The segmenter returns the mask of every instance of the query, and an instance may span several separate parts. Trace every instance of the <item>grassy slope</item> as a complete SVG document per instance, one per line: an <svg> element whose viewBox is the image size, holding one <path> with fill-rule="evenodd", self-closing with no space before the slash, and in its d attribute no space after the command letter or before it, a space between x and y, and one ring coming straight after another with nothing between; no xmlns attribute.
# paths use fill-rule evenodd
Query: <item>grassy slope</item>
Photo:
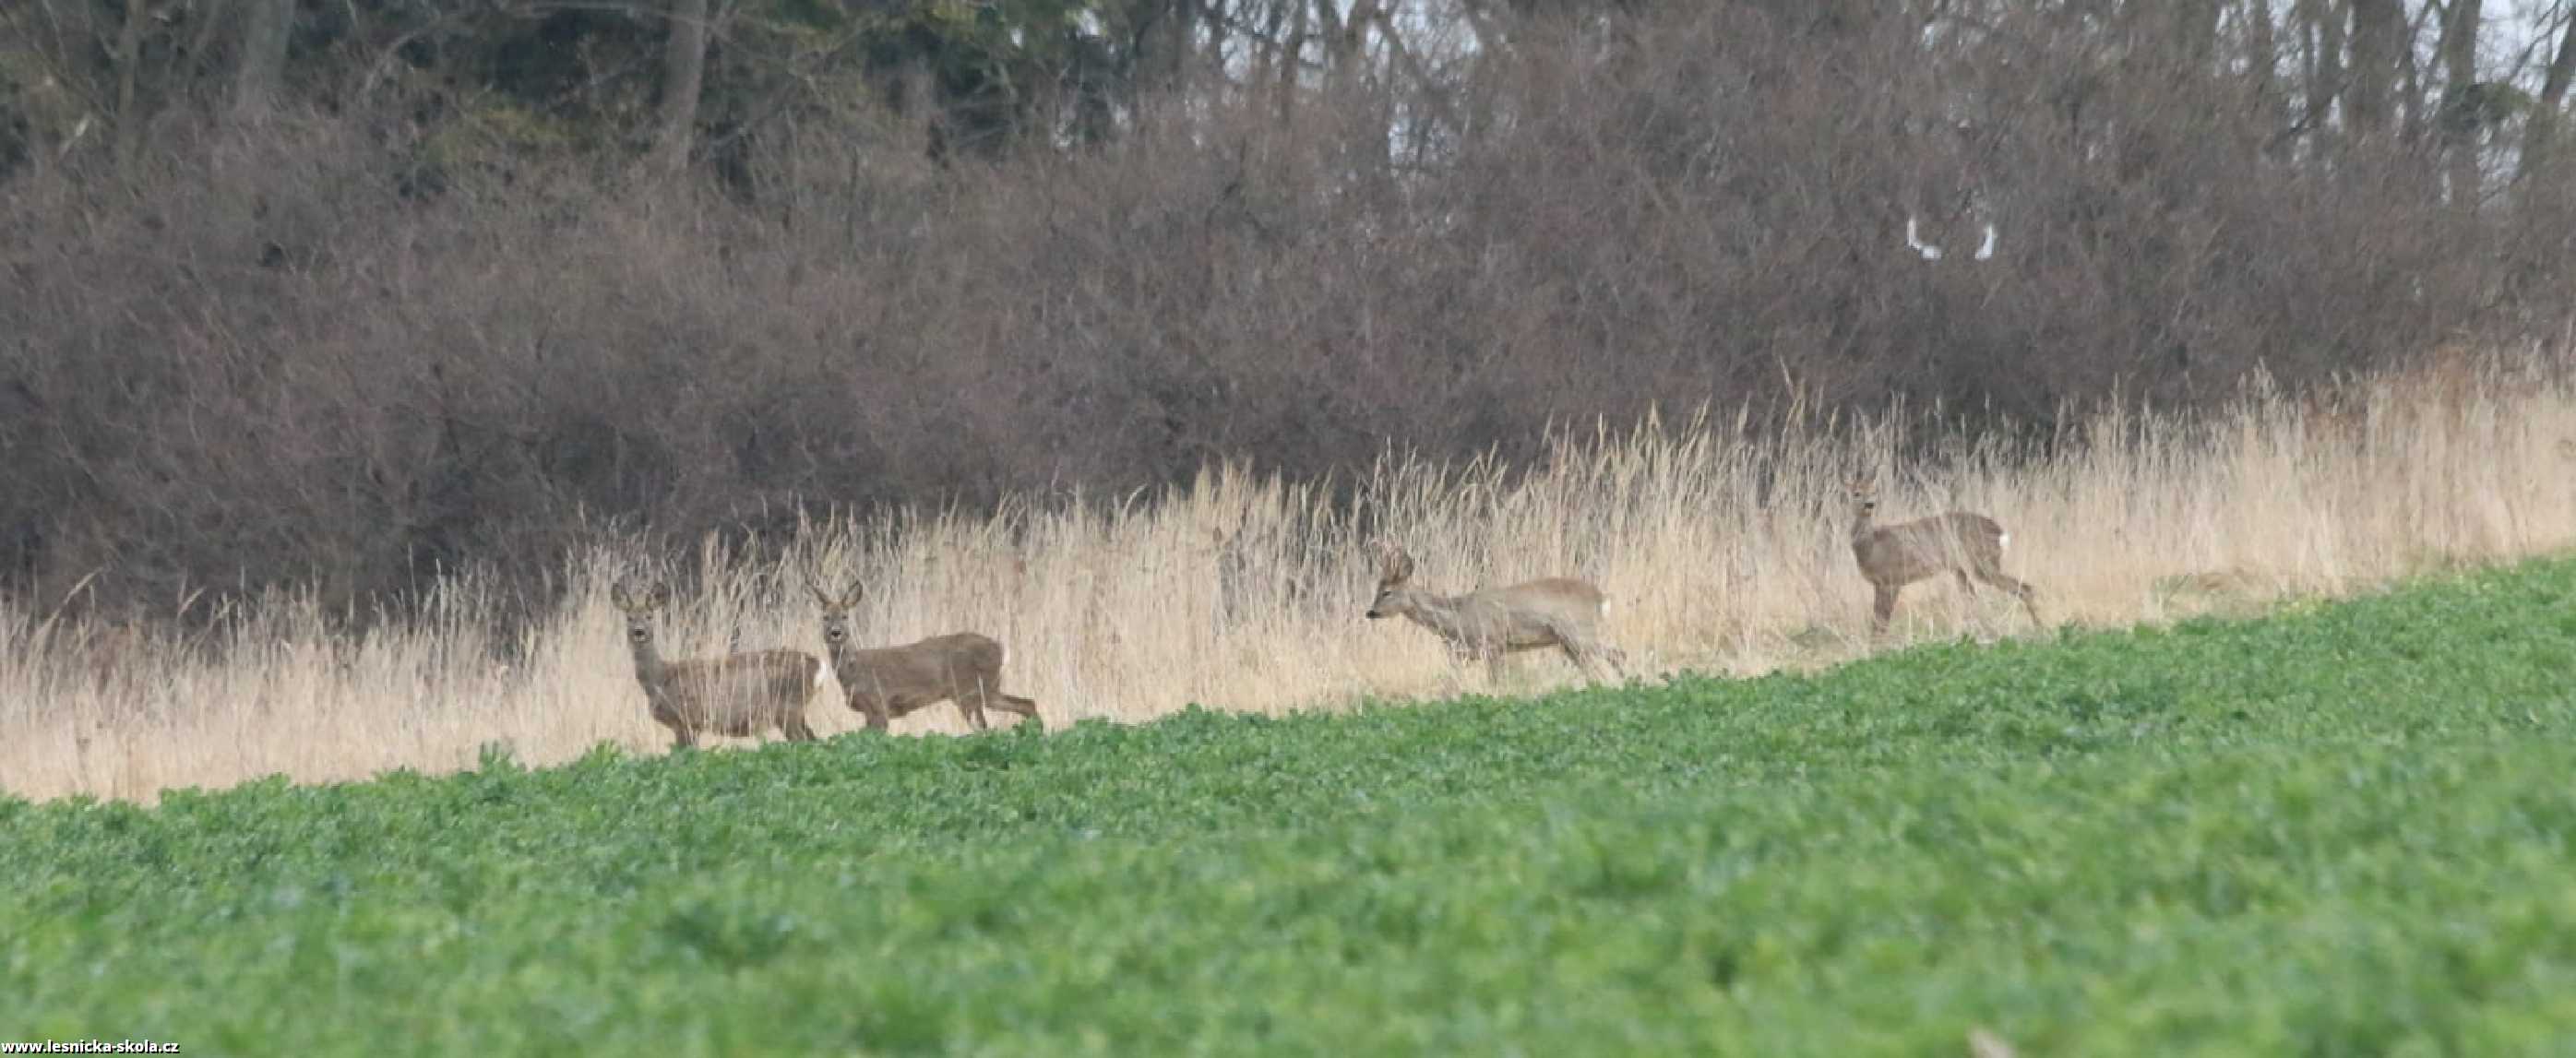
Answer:
<svg viewBox="0 0 2576 1058"><path fill-rule="evenodd" d="M1971 1025L1988 1025L2033 1054L2362 1053L2410 1042L2474 1054L2548 1053L2576 1038L2576 707L2576 562L2559 560L2251 622L2078 636L2061 643L1926 647L1820 674L1270 720L1191 713L1150 725L966 738L871 739L634 761L601 754L566 768L172 797L159 810L0 801L0 1038L153 1036L205 1053L460 1053L469 1042L540 1054L631 1044L682 1052L1351 1053L1961 1053Z"/></svg>

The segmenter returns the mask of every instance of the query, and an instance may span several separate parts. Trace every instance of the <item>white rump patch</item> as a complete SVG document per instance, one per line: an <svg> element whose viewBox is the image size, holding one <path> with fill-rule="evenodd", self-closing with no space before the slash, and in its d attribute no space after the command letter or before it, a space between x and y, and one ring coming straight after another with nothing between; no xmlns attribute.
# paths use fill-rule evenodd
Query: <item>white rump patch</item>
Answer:
<svg viewBox="0 0 2576 1058"><path fill-rule="evenodd" d="M2008 548L2010 539L2010 532L2004 532L1999 534L1998 543L1999 549Z"/></svg>

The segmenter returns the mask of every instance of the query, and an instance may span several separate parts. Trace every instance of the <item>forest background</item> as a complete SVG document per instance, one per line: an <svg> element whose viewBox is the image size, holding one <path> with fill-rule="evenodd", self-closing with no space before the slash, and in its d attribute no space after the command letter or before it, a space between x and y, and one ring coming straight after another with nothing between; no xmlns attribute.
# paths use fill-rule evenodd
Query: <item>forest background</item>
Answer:
<svg viewBox="0 0 2576 1058"><path fill-rule="evenodd" d="M1550 430L1710 408L1754 420L1909 405L2047 452L2075 442L2082 411L2112 401L2185 411L2217 408L2258 371L2292 392L2450 348L2553 339L2567 327L2576 165L2557 148L2576 46L2567 3L2206 0L1626 0L24 0L0 8L0 589L46 610L161 613L287 587L362 623L460 569L497 574L496 616L558 603L563 562L609 528L775 542L816 511L1050 503L1175 482L1228 458L1299 480L1352 479L1390 451L1528 461Z"/></svg>

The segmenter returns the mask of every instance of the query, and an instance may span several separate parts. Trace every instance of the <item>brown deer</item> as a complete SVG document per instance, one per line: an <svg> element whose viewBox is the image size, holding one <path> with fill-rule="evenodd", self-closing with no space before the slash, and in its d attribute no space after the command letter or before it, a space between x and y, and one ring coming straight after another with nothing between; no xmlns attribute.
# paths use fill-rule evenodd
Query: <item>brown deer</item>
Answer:
<svg viewBox="0 0 2576 1058"><path fill-rule="evenodd" d="M943 701L954 701L973 730L987 730L986 708L1016 714L1044 726L1033 699L1001 693L999 673L1004 661L1004 646L990 637L970 632L946 634L895 647L861 648L852 645L848 614L864 596L864 585L856 582L838 596L827 593L809 576L807 586L823 610L823 630L831 665L846 694L848 707L864 716L869 730L886 731L891 721Z"/></svg>
<svg viewBox="0 0 2576 1058"><path fill-rule="evenodd" d="M669 601L668 586L656 583L648 592L637 592L623 578L612 586L611 601L627 615L627 633L638 680L645 691L653 719L673 732L676 749L694 748L700 733L746 738L776 727L791 741L814 741L817 737L805 718L805 707L821 685L821 663L809 653L790 649L773 649L706 659L664 660L658 650L650 615Z"/></svg>
<svg viewBox="0 0 2576 1058"><path fill-rule="evenodd" d="M1992 518L1957 510L1883 528L1873 525L1876 505L1873 487L1861 478L1848 483L1856 514L1850 542L1860 570L1875 590L1872 633L1883 635L1902 589L1946 571L1954 573L1964 593L1975 594L1975 580L1999 587L2019 598L2035 624L2042 624L2035 602L2035 588L2003 572L2002 557L2011 535Z"/></svg>
<svg viewBox="0 0 2576 1058"><path fill-rule="evenodd" d="M1415 562L1402 549L1380 544L1381 569L1378 592L1366 615L1370 619L1403 616L1438 635L1460 660L1484 659L1491 679L1500 682L1506 654L1557 647L1588 676L1598 680L1598 666L1606 663L1615 674L1625 666L1623 655L1600 642L1599 625L1609 608L1604 592L1588 582L1570 578L1547 578L1460 595L1443 595L1410 584Z"/></svg>

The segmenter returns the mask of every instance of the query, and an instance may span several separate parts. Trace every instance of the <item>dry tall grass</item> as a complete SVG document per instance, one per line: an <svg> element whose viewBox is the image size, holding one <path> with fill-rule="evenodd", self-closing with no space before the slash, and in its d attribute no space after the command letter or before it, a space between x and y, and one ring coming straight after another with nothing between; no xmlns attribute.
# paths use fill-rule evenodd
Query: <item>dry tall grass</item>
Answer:
<svg viewBox="0 0 2576 1058"><path fill-rule="evenodd" d="M1898 467L1908 417L1859 424L1807 423L1764 434L1724 422L1648 423L1631 434L1560 438L1546 464L1525 470L1389 458L1337 514L1323 487L1217 469L1159 498L1007 510L989 521L921 516L806 527L779 565L756 565L711 545L693 557L706 591L671 605L664 639L672 656L782 644L823 652L802 569L869 579L859 623L871 645L976 629L1006 643L1005 685L1038 700L1050 728L1093 717L1141 721L1189 705L1269 712L1484 688L1480 668L1453 668L1432 636L1406 624L1362 619L1374 581L1362 542L1383 533L1412 549L1425 584L1456 589L1560 572L1594 578L1615 600L1606 632L1640 671L1750 672L1829 663L1865 652L1869 594L1847 548L1846 478L1875 474L1891 522L1957 505L1993 514L2013 532L2007 567L2037 585L2049 621L2094 624L2155 621L2297 593L2347 591L2435 564L2538 553L2576 539L2576 386L2535 355L2504 366L2441 361L2431 373L2358 382L2326 402L2252 390L2230 414L2197 426L2116 409L2100 412L2052 457L2021 459L1995 445L1956 441ZM0 608L0 784L23 797L87 794L148 800L165 787L225 785L280 772L300 781L351 780L396 767L440 771L472 766L485 743L500 742L529 764L563 761L608 740L636 752L662 752L667 736L648 719L606 586L639 556L604 545L569 568L574 600L515 644L496 644L478 616L492 584L443 583L423 618L351 640L330 637L313 605L276 600L211 645L59 623L14 603ZM2001 592L1971 604L1941 580L1908 592L1897 637L2024 634L2027 622ZM1573 680L1560 658L1516 661L1512 691ZM861 725L828 686L812 717L826 737ZM896 732L963 731L953 707L902 720Z"/></svg>

